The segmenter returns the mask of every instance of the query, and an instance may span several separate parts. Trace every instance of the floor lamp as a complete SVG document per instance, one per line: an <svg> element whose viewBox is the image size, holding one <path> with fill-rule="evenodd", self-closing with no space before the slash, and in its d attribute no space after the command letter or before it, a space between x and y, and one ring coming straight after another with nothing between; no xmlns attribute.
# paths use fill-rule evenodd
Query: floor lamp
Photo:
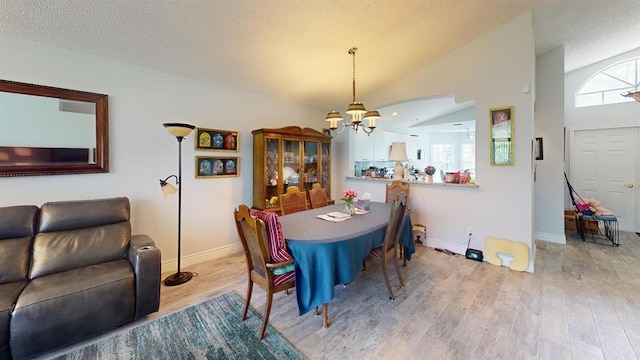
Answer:
<svg viewBox="0 0 640 360"><path fill-rule="evenodd" d="M182 165L181 164L181 144L183 139L191 133L195 126L189 124L177 123L165 123L163 125L169 133L176 137L178 142L178 176L174 175L169 176L163 180L160 180L160 185L165 197L175 193L176 192L176 188L166 181L171 178L175 178L178 195L178 244L177 267L177 272L169 276L164 280L164 284L168 286L173 286L182 284L192 279L194 273L188 272L181 272L180 268L181 254L181 191L182 187L181 174Z"/></svg>

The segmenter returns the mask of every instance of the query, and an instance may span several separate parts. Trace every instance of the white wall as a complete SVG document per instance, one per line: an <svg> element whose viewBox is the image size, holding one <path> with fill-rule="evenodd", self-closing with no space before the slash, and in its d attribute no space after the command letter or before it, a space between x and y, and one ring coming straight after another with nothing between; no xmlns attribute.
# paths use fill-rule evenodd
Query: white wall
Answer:
<svg viewBox="0 0 640 360"><path fill-rule="evenodd" d="M466 248L468 227L474 230L471 247L482 249L484 237L490 236L525 243L533 251L533 179L531 153L531 140L533 136L533 90L535 71L535 54L531 13L525 13L506 24L483 35L416 73L398 80L394 85L363 100L374 108L400 101L438 95L454 94L457 101L476 99L476 182L480 187L476 189L435 186L416 186L411 189L413 221L428 225L427 241L444 245L454 251ZM489 165L489 109L504 106L514 106L515 131L515 165L498 167ZM342 184L336 183L335 188L364 186L362 181L349 181L342 178ZM532 87L531 93L524 94L522 89L525 84ZM349 164L342 164L343 176L348 174ZM529 271L534 269L532 256ZM375 190L384 192L384 187L380 186Z"/></svg>
<svg viewBox="0 0 640 360"><path fill-rule="evenodd" d="M109 94L109 123L110 173L99 174L0 178L0 206L27 204L39 205L51 201L127 196L131 200L133 233L148 233L161 249L165 271L173 269L177 253L177 197L163 198L157 179L177 173L178 155L177 141L163 128L162 123L178 121L187 122L201 127L240 131L240 177L213 179L195 179L195 155L230 155L225 153L195 151L193 133L183 142L182 241L183 265L240 249L231 211L240 203L252 204L252 129L296 125L321 129L326 110L307 107L283 100L191 79L6 36L0 34L0 78L9 80L100 93Z"/></svg>
<svg viewBox="0 0 640 360"><path fill-rule="evenodd" d="M564 167L564 64L564 48L560 47L537 57L536 66L536 88L534 136L543 138L543 160L536 161L535 202L535 234L537 239L566 244L564 229L564 190L566 186L563 173Z"/></svg>

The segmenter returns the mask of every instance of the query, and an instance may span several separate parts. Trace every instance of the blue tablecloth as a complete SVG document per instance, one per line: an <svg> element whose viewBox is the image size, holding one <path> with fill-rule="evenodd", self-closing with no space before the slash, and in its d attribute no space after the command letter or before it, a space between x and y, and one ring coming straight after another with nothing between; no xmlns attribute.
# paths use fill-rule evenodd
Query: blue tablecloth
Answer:
<svg viewBox="0 0 640 360"><path fill-rule="evenodd" d="M304 314L318 306L327 303L334 298L334 286L351 282L362 268L362 263L372 248L382 245L389 217L391 204L381 203L371 203L371 213L356 215L351 219L336 223L317 218L317 215L342 210L344 204L338 204L326 207L285 215L280 218L288 248L295 261L297 301L300 315ZM408 260L415 251L410 218L407 211L404 220L399 243L406 247L406 256Z"/></svg>

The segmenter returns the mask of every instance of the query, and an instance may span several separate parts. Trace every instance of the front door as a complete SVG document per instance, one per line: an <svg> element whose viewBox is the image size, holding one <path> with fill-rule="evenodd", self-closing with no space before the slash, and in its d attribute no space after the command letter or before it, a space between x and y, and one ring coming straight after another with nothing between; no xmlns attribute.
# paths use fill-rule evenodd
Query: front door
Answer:
<svg viewBox="0 0 640 360"><path fill-rule="evenodd" d="M638 194L640 182L639 143L639 128L633 127L621 128L586 130L574 130L571 142L571 183L580 196L587 198L594 198L601 202L602 206L612 211L617 217L620 230L625 231L640 232L640 227Z"/></svg>

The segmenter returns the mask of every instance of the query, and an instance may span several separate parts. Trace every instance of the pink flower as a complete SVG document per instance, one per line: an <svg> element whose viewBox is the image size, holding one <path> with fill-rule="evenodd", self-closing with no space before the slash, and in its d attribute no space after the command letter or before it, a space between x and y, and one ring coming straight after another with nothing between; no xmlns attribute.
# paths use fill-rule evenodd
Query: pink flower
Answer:
<svg viewBox="0 0 640 360"><path fill-rule="evenodd" d="M343 191L343 197L340 199L348 203L353 203L354 200L357 196L357 192L353 189L348 189Z"/></svg>
<svg viewBox="0 0 640 360"><path fill-rule="evenodd" d="M433 175L435 173L436 169L436 168L430 165L424 169L424 172L428 175Z"/></svg>

